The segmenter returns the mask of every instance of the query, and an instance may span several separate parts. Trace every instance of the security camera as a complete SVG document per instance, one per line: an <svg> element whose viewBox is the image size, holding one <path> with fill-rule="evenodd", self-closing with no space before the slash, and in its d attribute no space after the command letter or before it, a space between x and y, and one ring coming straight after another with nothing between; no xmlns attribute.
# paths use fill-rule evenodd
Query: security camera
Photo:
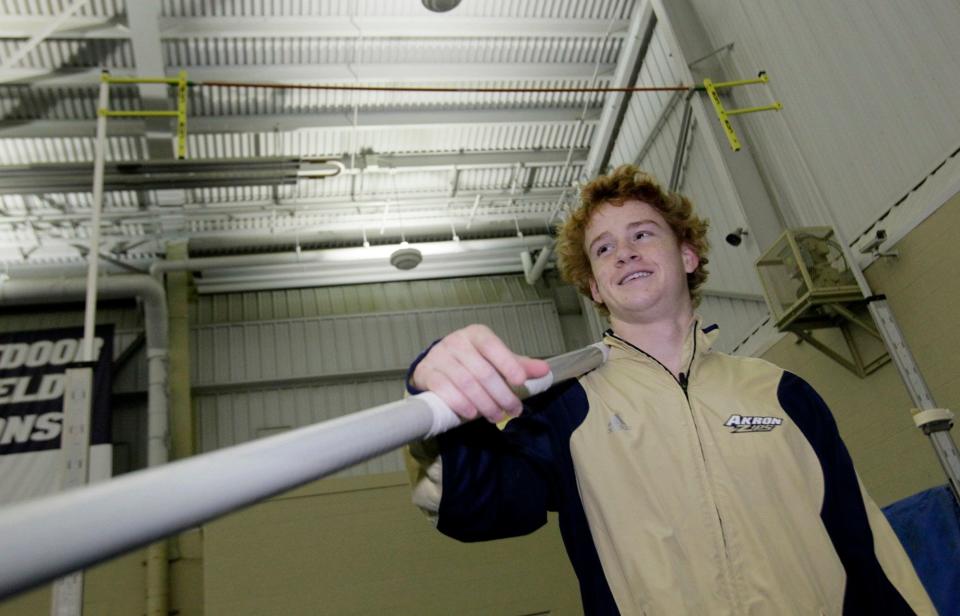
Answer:
<svg viewBox="0 0 960 616"><path fill-rule="evenodd" d="M728 244L735 247L740 245L743 241L743 237L749 234L747 230L741 227L726 235L725 240Z"/></svg>
<svg viewBox="0 0 960 616"><path fill-rule="evenodd" d="M859 250L863 254L878 252L881 245L886 239L887 237L886 231L882 229L877 229L872 239Z"/></svg>

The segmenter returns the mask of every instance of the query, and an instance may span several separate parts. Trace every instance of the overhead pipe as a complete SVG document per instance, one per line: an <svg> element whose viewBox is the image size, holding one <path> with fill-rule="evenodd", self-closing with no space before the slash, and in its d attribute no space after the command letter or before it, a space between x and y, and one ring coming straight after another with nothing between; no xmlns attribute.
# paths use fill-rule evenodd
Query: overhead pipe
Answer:
<svg viewBox="0 0 960 616"><path fill-rule="evenodd" d="M274 253L191 258L173 261L157 261L150 268L150 274L158 279L170 271L189 271L193 272L216 269L314 263L334 263L341 266L349 263L385 261L398 245L381 245L366 247L357 247ZM425 257L444 255L474 253L479 254L492 251L504 251L548 242L550 237L541 235L522 238L513 237L471 240L414 243Z"/></svg>
<svg viewBox="0 0 960 616"><path fill-rule="evenodd" d="M334 269L318 272L306 271L281 275L270 272L236 275L228 274L206 277L197 281L197 291L202 294L274 290L307 287L315 287L435 279L457 277L522 273L522 267L516 253L501 256L489 261L485 259L481 264L433 262L422 263L413 270L401 271L387 265L374 268L364 268L341 273Z"/></svg>

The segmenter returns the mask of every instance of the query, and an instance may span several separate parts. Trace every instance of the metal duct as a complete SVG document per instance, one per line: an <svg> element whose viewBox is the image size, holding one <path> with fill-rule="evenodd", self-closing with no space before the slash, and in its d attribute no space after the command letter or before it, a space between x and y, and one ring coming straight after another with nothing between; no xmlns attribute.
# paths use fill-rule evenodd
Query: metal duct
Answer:
<svg viewBox="0 0 960 616"><path fill-rule="evenodd" d="M116 162L104 164L104 191L205 188L219 186L253 186L294 185L300 177L320 178L336 175L344 168L340 162L325 159L309 160L294 158L261 158L249 159L173 160ZM90 192L92 188L93 165L88 163L57 163L0 167L0 194L28 194Z"/></svg>

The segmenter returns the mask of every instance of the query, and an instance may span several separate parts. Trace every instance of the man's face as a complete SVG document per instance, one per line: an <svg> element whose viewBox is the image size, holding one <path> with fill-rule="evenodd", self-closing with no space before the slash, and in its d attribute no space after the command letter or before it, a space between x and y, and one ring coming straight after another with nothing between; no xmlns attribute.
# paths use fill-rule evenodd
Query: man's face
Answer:
<svg viewBox="0 0 960 616"><path fill-rule="evenodd" d="M620 206L604 204L594 212L586 228L585 247L590 260L593 276L590 282L591 292L594 301L605 305L613 318L625 322L646 322L660 318L674 316L679 311L692 309L685 275L694 272L699 263L696 253L689 245L679 243L675 235L661 214L649 204L632 199Z"/></svg>

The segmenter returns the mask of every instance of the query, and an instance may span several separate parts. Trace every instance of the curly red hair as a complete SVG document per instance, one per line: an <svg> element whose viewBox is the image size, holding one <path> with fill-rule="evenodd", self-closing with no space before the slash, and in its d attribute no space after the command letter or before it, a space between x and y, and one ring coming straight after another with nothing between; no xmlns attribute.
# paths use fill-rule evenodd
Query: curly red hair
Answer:
<svg viewBox="0 0 960 616"><path fill-rule="evenodd" d="M709 222L694 214L691 202L681 194L663 189L653 177L634 165L621 165L606 175L596 178L581 189L579 207L559 226L556 247L559 271L564 280L576 287L579 292L591 298L590 281L593 275L585 244L586 229L595 211L604 204L622 206L626 201L635 200L646 203L655 208L664 218L680 243L691 247L699 259L699 264L694 272L687 274L687 286L695 307L700 299L698 291L707 279L707 269L709 244L706 235ZM597 306L603 313L608 314L603 304Z"/></svg>

